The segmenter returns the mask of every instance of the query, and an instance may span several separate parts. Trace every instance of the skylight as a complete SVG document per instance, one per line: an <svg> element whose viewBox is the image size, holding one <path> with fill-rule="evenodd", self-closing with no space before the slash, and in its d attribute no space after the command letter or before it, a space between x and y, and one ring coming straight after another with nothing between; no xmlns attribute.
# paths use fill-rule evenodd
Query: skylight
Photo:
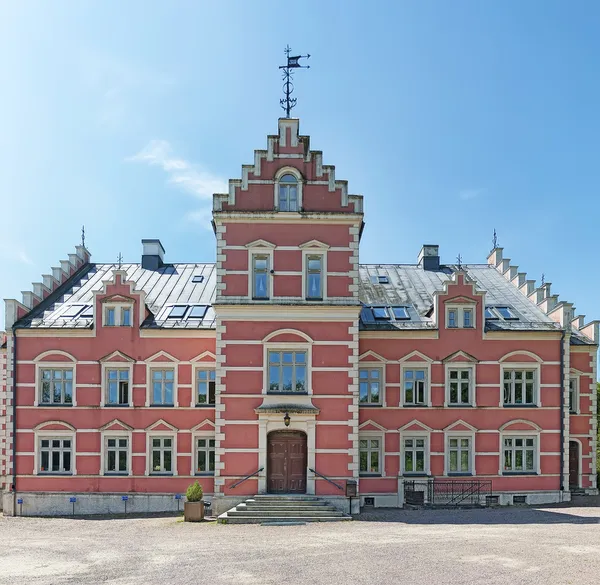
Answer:
<svg viewBox="0 0 600 585"><path fill-rule="evenodd" d="M79 304L70 305L67 309L61 316L65 318L73 318L77 316L86 306L87 305Z"/></svg>
<svg viewBox="0 0 600 585"><path fill-rule="evenodd" d="M86 305L80 315L81 318L93 318L93 306L91 305Z"/></svg>
<svg viewBox="0 0 600 585"><path fill-rule="evenodd" d="M373 307L372 309L373 315L375 319L389 320L390 318L388 311L386 307Z"/></svg>
<svg viewBox="0 0 600 585"><path fill-rule="evenodd" d="M398 306L400 307L392 307L392 311L395 319L398 320L409 320L410 316L408 312L408 308L403 306Z"/></svg>
<svg viewBox="0 0 600 585"><path fill-rule="evenodd" d="M490 307L486 307L485 310L485 318L488 319L493 319L497 320L499 316L495 313L494 309Z"/></svg>
<svg viewBox="0 0 600 585"><path fill-rule="evenodd" d="M502 306L504 307L496 307L496 309L503 319L508 320L514 320L518 319L514 314L509 307L508 307Z"/></svg>
<svg viewBox="0 0 600 585"><path fill-rule="evenodd" d="M202 283L204 279L204 276L202 275L194 275L192 278L192 283Z"/></svg>
<svg viewBox="0 0 600 585"><path fill-rule="evenodd" d="M184 316L188 308L188 305L176 305L172 307L170 312L167 317L169 319L182 319Z"/></svg>
<svg viewBox="0 0 600 585"><path fill-rule="evenodd" d="M382 275L383 276L378 276L378 283L381 284L389 284L389 280L388 276Z"/></svg>
<svg viewBox="0 0 600 585"><path fill-rule="evenodd" d="M187 319L201 319L205 316L208 307L205 305L193 305L187 316Z"/></svg>

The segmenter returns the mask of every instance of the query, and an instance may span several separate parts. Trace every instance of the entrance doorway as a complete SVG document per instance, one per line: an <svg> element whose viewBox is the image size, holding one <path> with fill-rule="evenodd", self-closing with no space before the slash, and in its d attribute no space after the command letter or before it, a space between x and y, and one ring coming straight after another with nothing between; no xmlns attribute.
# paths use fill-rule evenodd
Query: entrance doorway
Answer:
<svg viewBox="0 0 600 585"><path fill-rule="evenodd" d="M306 493L307 449L307 438L305 433L298 431L277 431L269 433L267 443L267 493Z"/></svg>
<svg viewBox="0 0 600 585"><path fill-rule="evenodd" d="M580 444L576 441L569 441L569 489L575 489L579 488L579 450Z"/></svg>

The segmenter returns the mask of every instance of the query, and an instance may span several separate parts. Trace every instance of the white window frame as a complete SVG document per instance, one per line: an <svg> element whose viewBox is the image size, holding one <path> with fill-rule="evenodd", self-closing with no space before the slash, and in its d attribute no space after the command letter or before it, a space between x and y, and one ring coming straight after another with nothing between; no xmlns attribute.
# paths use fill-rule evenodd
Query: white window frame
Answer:
<svg viewBox="0 0 600 585"><path fill-rule="evenodd" d="M170 362L151 362L147 364L146 371L146 407L159 408L174 408L179 406L178 399L178 363L168 361ZM155 370L164 370L167 369L174 369L173 390L173 406L169 405L153 404L153 394L152 371Z"/></svg>
<svg viewBox="0 0 600 585"><path fill-rule="evenodd" d="M358 471L360 477L385 477L385 433L376 431L359 431L359 467ZM360 471L360 440L371 440L375 439L379 441L379 470L376 472L369 472L371 471L364 472ZM368 451L370 454L371 450L369 445Z"/></svg>
<svg viewBox="0 0 600 585"><path fill-rule="evenodd" d="M308 394L308 388L310 372L308 364L309 356L309 350L303 349L292 349L289 347L281 348L281 346L275 346L268 349L265 356L266 372L266 385L267 394L278 395L295 395L302 396ZM282 392L270 391L269 386L269 382L270 376L269 372L270 366L269 355L271 352L284 353L305 353L306 359L304 366L306 370L306 377L305 384L306 392L297 392L293 391L289 392ZM294 360L294 371L296 365ZM281 364L283 367L283 362Z"/></svg>
<svg viewBox="0 0 600 585"><path fill-rule="evenodd" d="M541 406L541 389L540 385L541 373L541 368L539 362L502 362L500 369L500 395L499 406L506 408L530 408L536 406ZM504 403L504 372L508 370L510 371L515 370L522 370L534 371L534 399L533 403L529 403L515 404L511 403L507 404Z"/></svg>
<svg viewBox="0 0 600 585"><path fill-rule="evenodd" d="M402 476L411 477L429 476L431 474L430 465L430 433L427 431L408 431L400 433L400 455L401 459L400 464L400 468ZM424 466L425 468L423 472L406 471L405 466L405 439L424 440Z"/></svg>
<svg viewBox="0 0 600 585"><path fill-rule="evenodd" d="M132 407L133 405L133 377L134 363L129 361L125 362L121 361L118 362L109 361L105 362L102 362L101 373L101 392L100 407L123 408L127 406ZM112 404L107 402L108 392L108 369L129 370L129 400L128 404Z"/></svg>
<svg viewBox="0 0 600 585"><path fill-rule="evenodd" d="M274 185L274 209L279 213L287 213L298 214L303 207L303 187L304 179L301 173L295 167L283 167L278 170L275 176ZM279 193L280 179L287 174L293 175L297 181L297 211L279 211Z"/></svg>
<svg viewBox="0 0 600 585"><path fill-rule="evenodd" d="M308 396L312 394L312 344L308 342L306 343L289 343L263 342L263 389L262 394L270 394L269 389L269 351L302 352L306 352L306 364L307 372L306 387ZM303 396L307 394L298 393L297 396ZM273 395L277 395L275 392Z"/></svg>
<svg viewBox="0 0 600 585"><path fill-rule="evenodd" d="M192 433L192 457L190 475L192 476L207 477L211 477L215 475L217 461L216 454L217 448L216 446L215 431L196 431ZM215 470L206 472L199 472L196 467L198 447L196 446L199 439L211 440L215 440Z"/></svg>
<svg viewBox="0 0 600 585"><path fill-rule="evenodd" d="M472 330L476 328L476 303L466 303L464 304L447 304L445 307L445 328L450 330L463 329ZM467 327L464 326L464 314L465 310L471 311L471 326ZM456 327L449 327L449 315L450 311L456 311Z"/></svg>
<svg viewBox="0 0 600 585"><path fill-rule="evenodd" d="M258 302L272 302L273 298L274 286L273 282L274 280L272 271L274 270L274 246L253 246L248 248L248 299L257 301ZM268 297L254 299L254 270L253 257L256 255L263 255L268 257L268 271L267 275Z"/></svg>
<svg viewBox="0 0 600 585"><path fill-rule="evenodd" d="M380 362L360 362L358 366L359 373L358 380L359 392L358 401L359 407L386 406L385 391L385 374L386 366ZM375 403L373 402L360 402L360 387L361 381L360 374L360 370L379 370L379 401Z"/></svg>
<svg viewBox="0 0 600 585"><path fill-rule="evenodd" d="M132 432L128 430L124 429L122 430L108 430L101 433L102 448L101 449L101 475L106 476L113 476L117 477L122 476L132 476ZM127 456L127 472L108 472L106 468L108 449L107 443L108 439L128 439Z"/></svg>
<svg viewBox="0 0 600 585"><path fill-rule="evenodd" d="M75 363L70 361L58 362L47 362L41 361L36 363L36 369L35 374L36 378L35 385L35 389L34 406L57 408L69 408L77 406L76 395L76 367ZM43 385L42 371L48 369L53 370L57 369L64 370L68 369L72 370L72 404L59 403L44 403L41 401L42 395L42 383Z"/></svg>
<svg viewBox="0 0 600 585"><path fill-rule="evenodd" d="M475 364L465 364L464 362L456 363L458 362L450 363L445 364L445 376L446 384L445 399L444 406L454 408L467 408L476 406L476 368ZM450 402L451 395L450 388L451 381L450 374L450 370L466 370L470 372L469 385L469 402L465 404L461 403L454 404Z"/></svg>
<svg viewBox="0 0 600 585"><path fill-rule="evenodd" d="M146 432L146 475L149 476L166 477L177 476L177 431L157 431L155 432ZM154 472L152 468L152 439L157 438L162 438L160 439L168 438L172 439L172 464L173 468L172 473Z"/></svg>
<svg viewBox="0 0 600 585"><path fill-rule="evenodd" d="M118 302L116 303L108 302L102 305L102 322L104 327L133 327L133 323L134 311L132 302ZM115 315L115 321L114 325L107 325L107 313L109 309L114 309ZM127 308L130 312L130 321L129 325L122 325L123 310Z"/></svg>
<svg viewBox="0 0 600 585"><path fill-rule="evenodd" d="M506 476L540 475L541 464L540 457L540 433L535 431L501 431L500 436L499 476ZM504 471L504 440L509 438L514 439L522 438L523 439L534 438L534 471Z"/></svg>
<svg viewBox="0 0 600 585"><path fill-rule="evenodd" d="M432 406L431 397L431 364L428 362L420 362L406 361L401 364L400 379L400 398L399 406L407 408L417 408L430 407ZM407 370L425 370L425 387L424 391L425 395L423 404L415 404L405 403L404 381L405 371Z"/></svg>
<svg viewBox="0 0 600 585"><path fill-rule="evenodd" d="M216 369L215 364L201 362L194 365L192 369L193 380L192 385L192 406L202 408L215 408L216 402L216 396L217 394L216 389L217 385L216 380ZM198 374L200 371L215 372L215 378L214 382L215 388L215 403L200 403L197 401L198 393L197 389L198 383ZM210 393L209 390L210 378L207 381L207 399Z"/></svg>
<svg viewBox="0 0 600 585"><path fill-rule="evenodd" d="M569 376L569 394L568 392L569 400L569 414L580 414L580 375L575 373L571 372ZM575 405L575 409L571 410L571 386L572 382L574 385L573 393Z"/></svg>
<svg viewBox="0 0 600 585"><path fill-rule="evenodd" d="M306 301L310 302L315 301L324 301L328 298L327 287L327 249L320 247L316 247L312 248L302 248L302 298ZM321 256L321 297L308 297L308 262L310 256Z"/></svg>
<svg viewBox="0 0 600 585"><path fill-rule="evenodd" d="M445 448L444 467L444 475L451 477L460 476L476 476L475 465L475 432L463 431L446 431L444 439ZM458 471L456 472L450 471L450 439L469 439L470 443L469 452L469 472L464 472Z"/></svg>
<svg viewBox="0 0 600 585"><path fill-rule="evenodd" d="M251 264L250 268L251 274L251 298L254 300L258 300L267 301L272 299L272 288L271 284L272 276L271 272L272 268L272 254L262 253L253 253L250 258ZM255 278L256 273L255 268L255 259L258 257L263 257L266 261L266 269L264 273L266 277L266 296L260 297L256 295Z"/></svg>
<svg viewBox="0 0 600 585"><path fill-rule="evenodd" d="M76 432L70 429L58 430L45 430L41 429L34 432L35 445L34 456L34 469L33 474L35 475L68 477L77 475L76 466ZM70 473L50 472L40 472L41 458L41 439L50 440L53 439L71 439L71 467L72 469Z"/></svg>

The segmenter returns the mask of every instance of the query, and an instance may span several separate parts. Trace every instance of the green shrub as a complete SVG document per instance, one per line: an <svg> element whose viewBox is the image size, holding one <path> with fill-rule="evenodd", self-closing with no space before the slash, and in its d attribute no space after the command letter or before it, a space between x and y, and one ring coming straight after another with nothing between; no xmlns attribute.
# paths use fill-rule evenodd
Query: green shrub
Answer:
<svg viewBox="0 0 600 585"><path fill-rule="evenodd" d="M202 488L197 480L187 488L186 494L186 498L188 502L198 502L202 500L203 496L203 492Z"/></svg>

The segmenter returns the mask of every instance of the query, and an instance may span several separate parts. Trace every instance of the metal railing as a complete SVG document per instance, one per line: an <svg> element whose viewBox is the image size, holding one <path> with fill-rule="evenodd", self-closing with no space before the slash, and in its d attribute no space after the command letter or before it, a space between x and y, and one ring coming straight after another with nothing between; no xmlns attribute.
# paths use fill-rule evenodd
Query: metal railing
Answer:
<svg viewBox="0 0 600 585"><path fill-rule="evenodd" d="M336 487L337 488L342 491L344 491L344 488L338 484L324 475L311 468L308 468L312 473L320 477Z"/></svg>
<svg viewBox="0 0 600 585"><path fill-rule="evenodd" d="M425 480L404 480L404 499L406 504L435 506L488 505L492 494L492 480L449 480L436 478Z"/></svg>
<svg viewBox="0 0 600 585"><path fill-rule="evenodd" d="M260 468L254 472L244 477L238 481L233 484L229 486L229 489L233 489L240 485L240 484L254 476L259 474L260 472L264 470L264 467Z"/></svg>

